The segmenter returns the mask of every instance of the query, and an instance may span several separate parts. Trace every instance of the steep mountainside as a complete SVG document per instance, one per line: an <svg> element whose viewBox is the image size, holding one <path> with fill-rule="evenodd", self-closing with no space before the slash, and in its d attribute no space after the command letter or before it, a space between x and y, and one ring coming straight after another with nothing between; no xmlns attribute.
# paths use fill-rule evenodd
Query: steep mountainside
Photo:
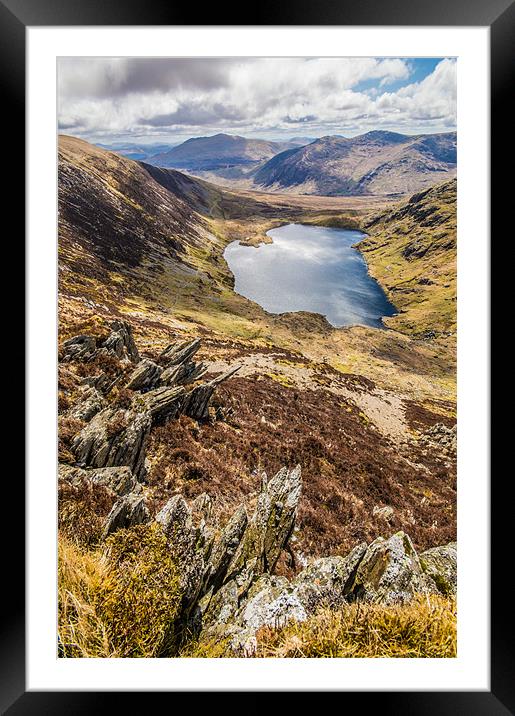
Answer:
<svg viewBox="0 0 515 716"><path fill-rule="evenodd" d="M456 197L457 183L455 179L414 195L406 202L393 209L382 212L364 223L364 230L371 235L358 244L368 263L371 274L379 280L400 312L398 316L385 320L389 325L413 334L427 333L431 335L456 333Z"/></svg>
<svg viewBox="0 0 515 716"><path fill-rule="evenodd" d="M89 289L98 288L103 293L118 293L124 288L134 292L136 284L152 283L149 279L170 270L190 271L200 268L194 258L196 253L216 241L203 217L188 203L153 180L140 164L100 149L80 140L61 136L59 144L59 246L61 291L68 290L88 298Z"/></svg>
<svg viewBox="0 0 515 716"><path fill-rule="evenodd" d="M286 148L288 144L256 139L251 139L225 134L218 134L210 137L192 138L164 153L159 154L151 158L150 162L156 166L177 168L192 171L213 171L235 167L255 166L256 162L269 159Z"/></svg>
<svg viewBox="0 0 515 716"><path fill-rule="evenodd" d="M345 194L355 195L366 194L404 194L423 189L454 175L456 170L456 133L410 136L381 131L373 131L350 139L332 136L322 138L304 147L291 149L275 156L260 168L254 175L254 185L277 191L294 191L299 193L332 195Z"/></svg>

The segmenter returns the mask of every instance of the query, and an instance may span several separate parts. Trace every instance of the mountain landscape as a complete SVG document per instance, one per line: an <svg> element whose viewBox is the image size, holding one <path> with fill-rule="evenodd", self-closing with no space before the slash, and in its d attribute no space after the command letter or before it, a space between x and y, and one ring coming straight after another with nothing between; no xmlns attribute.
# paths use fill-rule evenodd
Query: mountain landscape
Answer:
<svg viewBox="0 0 515 716"><path fill-rule="evenodd" d="M58 594L57 657L62 658L454 658L457 654L457 195L456 58L437 57L86 57L58 57L58 235L57 458Z"/></svg>
<svg viewBox="0 0 515 716"><path fill-rule="evenodd" d="M198 572L185 571L171 594L167 615L178 626L205 609L204 628L194 645L175 635L172 648L161 632L136 646L112 638L112 656L172 653L201 656L276 653L287 633L262 634L255 648L256 625L269 623L265 614L288 605L278 624L303 611L306 627L299 637L309 645L323 622L336 628L331 611L323 612L338 593L345 603L373 587L364 566L375 561L381 535L405 535L391 554L399 554L408 593L428 592L432 601L398 616L417 619L423 632L437 611L453 623L449 586L443 592L432 586L442 575L422 567L432 555L447 575L452 565L456 525L455 334L456 181L451 180L401 200L374 196L325 197L254 193L221 186L172 170L134 161L68 136L59 140L59 313L61 360L59 368L60 520L65 591L84 567L83 559L100 560L95 569L104 570L102 541L124 551L131 533L146 552L132 551L132 560L155 558L162 547L160 525L175 523L186 541L181 564L198 564ZM385 331L358 326L338 330L317 314L302 312L273 315L233 291L234 279L223 256L226 245L235 239L258 247L271 227L290 222L362 229L366 235L358 247L398 310ZM269 520L252 506L266 502L266 489L287 491L272 499L292 505L280 530L261 537L278 545L274 558L267 557L240 595L228 597L234 584L242 584L236 555L222 557L224 573L190 539L201 534L207 550L211 534L232 534L240 515L250 525ZM97 655L88 632L72 647L67 626L60 635L63 655ZM385 606L398 586L382 581L374 586ZM79 618L63 595L60 615L68 625ZM329 563L332 570L326 592L312 591ZM234 615L225 626L217 609L231 598ZM200 528L195 516L208 495L210 503ZM212 570L218 574L214 582L201 587L198 578ZM236 536L245 551L251 532ZM302 474L280 472L299 463ZM264 487L262 474L279 475ZM340 649L348 638L340 625ZM122 574L113 562L111 577ZM101 603L114 597L102 592Z"/></svg>
<svg viewBox="0 0 515 716"><path fill-rule="evenodd" d="M106 144L98 143L99 147L116 153L131 159L140 160L150 160L153 156L162 154L170 150L175 144L165 143L167 144L159 144L154 143L150 144L139 144L128 142L121 143Z"/></svg>
<svg viewBox="0 0 515 716"><path fill-rule="evenodd" d="M148 161L157 166L186 170L194 174L214 173L218 176L228 178L244 177L256 170L260 164L286 149L297 146L296 142L276 142L257 139L248 139L243 137L223 134L207 137L192 138L166 152L152 156Z"/></svg>

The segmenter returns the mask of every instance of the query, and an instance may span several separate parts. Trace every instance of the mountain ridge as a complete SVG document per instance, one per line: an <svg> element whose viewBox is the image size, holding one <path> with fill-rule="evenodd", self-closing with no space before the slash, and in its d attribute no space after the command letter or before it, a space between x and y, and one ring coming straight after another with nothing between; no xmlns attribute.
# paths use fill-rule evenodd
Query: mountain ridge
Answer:
<svg viewBox="0 0 515 716"><path fill-rule="evenodd" d="M257 170L253 178L254 184L266 190L293 191L300 193L332 195L347 194L351 195L370 194L407 194L424 189L454 176L456 171L456 133L409 135L374 130L365 134L350 138L331 136L323 137L308 145L283 152L275 156Z"/></svg>

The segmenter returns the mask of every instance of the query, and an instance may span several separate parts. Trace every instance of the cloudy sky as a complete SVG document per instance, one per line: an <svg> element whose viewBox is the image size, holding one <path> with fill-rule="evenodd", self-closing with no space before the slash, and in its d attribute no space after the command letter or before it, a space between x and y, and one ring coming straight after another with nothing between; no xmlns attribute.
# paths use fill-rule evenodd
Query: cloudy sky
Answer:
<svg viewBox="0 0 515 716"><path fill-rule="evenodd" d="M205 136L221 132L274 139L302 136L317 137L330 134L350 136L374 129L386 129L411 134L415 133L449 131L456 129L456 61L450 58L154 58L75 58L58 59L59 131L96 142L133 141L140 143L182 141L193 136Z"/></svg>

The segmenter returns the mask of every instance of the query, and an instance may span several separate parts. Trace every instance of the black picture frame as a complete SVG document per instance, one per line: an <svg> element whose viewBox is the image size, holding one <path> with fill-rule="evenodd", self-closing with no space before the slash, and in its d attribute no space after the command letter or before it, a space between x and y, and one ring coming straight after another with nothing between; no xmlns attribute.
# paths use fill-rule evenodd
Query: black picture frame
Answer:
<svg viewBox="0 0 515 716"><path fill-rule="evenodd" d="M213 5L202 8L202 25L234 25L489 26L491 39L492 155L491 210L498 223L510 210L511 182L502 180L502 169L507 163L513 166L513 129L508 107L513 95L513 50L515 46L515 4L510 0L366 0L359 2L323 0L283 0L280 4L263 0L248 17L232 14L232 23L220 22L220 7ZM11 217L19 217L10 233L14 245L9 247L9 260L24 266L22 230L24 216L25 154L25 30L30 26L163 25L198 25L200 5L173 3L162 0L54 0L0 0L0 71L4 101L2 147L4 178L8 178L6 206ZM455 714L499 716L515 712L515 684L513 599L504 572L510 542L513 504L511 480L507 471L498 484L492 481L491 581L491 692L347 692L343 697L345 707L399 714ZM24 540L20 517L24 500L24 484L18 462L17 475L12 469L5 500L19 511L13 540L4 531L4 583L3 596L7 603L2 611L0 707L3 714L91 714L104 708L116 712L123 709L121 698L131 698L129 711L148 711L151 693L27 692L25 684L25 625ZM16 360L20 361L24 340L20 322L8 317L5 330L11 332ZM264 694L257 694L252 701L253 710L258 711ZM13 433L23 434L19 422L12 423ZM19 290L17 304L24 304ZM16 403L24 405L18 392ZM168 700L176 696L162 693Z"/></svg>

